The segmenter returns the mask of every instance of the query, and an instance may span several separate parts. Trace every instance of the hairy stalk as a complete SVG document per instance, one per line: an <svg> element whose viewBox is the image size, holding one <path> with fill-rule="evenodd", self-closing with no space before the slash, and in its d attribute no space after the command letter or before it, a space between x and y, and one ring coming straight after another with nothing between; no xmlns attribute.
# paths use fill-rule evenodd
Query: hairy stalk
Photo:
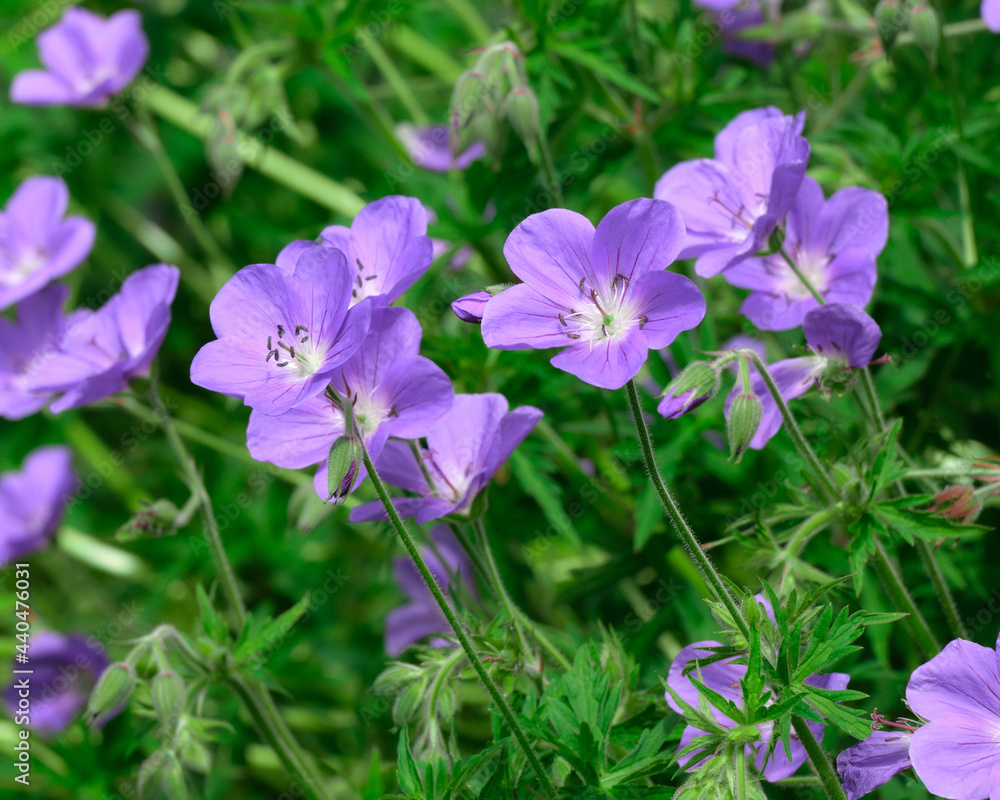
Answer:
<svg viewBox="0 0 1000 800"><path fill-rule="evenodd" d="M783 259L803 285L812 295L820 305L826 305L825 299L805 276L794 261L782 247L779 252Z"/></svg>
<svg viewBox="0 0 1000 800"><path fill-rule="evenodd" d="M736 796L737 800L747 800L747 781L746 754L744 746L738 746L736 750L735 764L736 770L737 789Z"/></svg>
<svg viewBox="0 0 1000 800"><path fill-rule="evenodd" d="M660 475L649 431L642 413L640 402L634 379L625 384L629 405L647 474L672 525L704 578L716 600L724 605L741 634L749 642L750 630L734 598L695 534L689 525Z"/></svg>
<svg viewBox="0 0 1000 800"><path fill-rule="evenodd" d="M881 541L876 540L872 563L896 610L906 613L906 623L919 647L926 657L931 658L940 651L941 647L933 632L915 604L900 576L890 561Z"/></svg>
<svg viewBox="0 0 1000 800"><path fill-rule="evenodd" d="M844 791L840 780L833 765L825 752L816 740L807 724L803 719L793 716L792 723L795 732L802 743L821 782L822 788L829 800L847 800L847 796Z"/></svg>
<svg viewBox="0 0 1000 800"><path fill-rule="evenodd" d="M361 445L363 460L370 480L396 532L421 575L484 686L517 740L548 798L555 799L555 791L528 739L526 733L520 725L510 705L489 674L475 649L463 624L455 613L429 569L406 526L393 505L362 438Z"/></svg>
<svg viewBox="0 0 1000 800"><path fill-rule="evenodd" d="M940 468L926 468L912 469L902 478L906 480L925 481L942 480L947 481L962 478L1000 478L1000 464L995 468L978 468L971 465L964 469Z"/></svg>
<svg viewBox="0 0 1000 800"><path fill-rule="evenodd" d="M477 536L480 551L484 554L486 564L491 581L494 585L504 607L511 619L523 625L528 628L539 645L549 653L564 671L568 671L571 667L570 662L539 628L517 605L507 590L502 578L481 517L472 522Z"/></svg>

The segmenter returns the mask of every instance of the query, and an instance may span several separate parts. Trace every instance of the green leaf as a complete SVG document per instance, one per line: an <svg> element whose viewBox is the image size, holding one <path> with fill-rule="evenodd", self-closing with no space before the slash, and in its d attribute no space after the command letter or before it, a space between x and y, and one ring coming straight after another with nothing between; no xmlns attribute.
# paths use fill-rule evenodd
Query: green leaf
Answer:
<svg viewBox="0 0 1000 800"><path fill-rule="evenodd" d="M573 43L562 41L549 42L549 49L587 69L605 78L612 83L652 103L659 104L662 98L655 92L624 71L621 67L609 60L610 54L606 51L599 54L591 52L580 47Z"/></svg>
<svg viewBox="0 0 1000 800"><path fill-rule="evenodd" d="M243 663L271 650L286 637L289 632L309 607L310 595L306 594L299 602L275 619L267 621L256 633L241 643L234 654L234 660L238 663Z"/></svg>
<svg viewBox="0 0 1000 800"><path fill-rule="evenodd" d="M228 629L221 615L216 612L209 598L202 585L198 584L196 588L196 596L200 612L202 627L208 637L214 642L225 645L228 641Z"/></svg>
<svg viewBox="0 0 1000 800"><path fill-rule="evenodd" d="M414 796L424 796L424 784L416 763L410 748L408 731L405 726L401 728L397 751L397 779L400 786L407 795Z"/></svg>

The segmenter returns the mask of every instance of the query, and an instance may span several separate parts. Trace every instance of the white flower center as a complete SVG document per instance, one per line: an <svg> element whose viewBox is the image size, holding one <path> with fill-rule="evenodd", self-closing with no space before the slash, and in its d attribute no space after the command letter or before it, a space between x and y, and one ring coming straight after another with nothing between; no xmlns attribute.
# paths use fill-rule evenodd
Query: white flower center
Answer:
<svg viewBox="0 0 1000 800"><path fill-rule="evenodd" d="M307 328L302 325L286 326L278 323L275 333L267 337L267 350L266 361L281 369L292 370L297 379L305 379L317 372L323 365L326 354L325 350L317 347Z"/></svg>
<svg viewBox="0 0 1000 800"><path fill-rule="evenodd" d="M825 294L828 288L829 279L827 268L833 257L829 254L813 254L801 251L797 245L789 248L789 254L805 279L821 296ZM812 297L812 293L802 280L780 256L773 256L774 263L779 267L782 278L780 289L784 295L790 299L801 300Z"/></svg>
<svg viewBox="0 0 1000 800"><path fill-rule="evenodd" d="M22 284L48 261L48 254L41 248L36 246L17 256L7 258L7 268L0 272L0 282L4 285L14 287Z"/></svg>
<svg viewBox="0 0 1000 800"><path fill-rule="evenodd" d="M634 328L642 328L648 320L645 316L640 316L628 295L628 278L619 273L612 282L610 288L600 295L595 289L585 289L585 279L581 279L580 288L583 295L580 309L571 309L569 313L558 317L568 338L575 341L584 341L593 346L608 340L621 340Z"/></svg>
<svg viewBox="0 0 1000 800"><path fill-rule="evenodd" d="M367 297L379 295L383 292L383 287L373 269L364 265L359 258L355 258L355 265L357 269L355 276L355 281L356 285L352 288L352 298L350 304L352 307Z"/></svg>

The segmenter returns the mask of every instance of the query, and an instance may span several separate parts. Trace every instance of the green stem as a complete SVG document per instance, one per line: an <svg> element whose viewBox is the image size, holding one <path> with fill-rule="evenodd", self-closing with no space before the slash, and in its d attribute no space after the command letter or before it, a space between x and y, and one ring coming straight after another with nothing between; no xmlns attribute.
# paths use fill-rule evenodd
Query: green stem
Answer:
<svg viewBox="0 0 1000 800"><path fill-rule="evenodd" d="M469 33L481 44L487 44L494 34L477 9L476 5L465 0L444 0L445 4L449 6Z"/></svg>
<svg viewBox="0 0 1000 800"><path fill-rule="evenodd" d="M382 73L407 111L414 122L419 125L429 125L429 119L407 82L386 52L375 39L370 39L365 46L374 63Z"/></svg>
<svg viewBox="0 0 1000 800"><path fill-rule="evenodd" d="M560 181L554 164L549 146L547 134L543 127L539 130L538 137L539 149L546 177L546 187L551 194L557 207L561 207L563 203L562 185Z"/></svg>
<svg viewBox="0 0 1000 800"><path fill-rule="evenodd" d="M941 647L926 621L916 606L897 571L891 563L881 542L876 540L872 563L892 602L896 609L907 614L906 623L919 647L926 657L931 658L940 651Z"/></svg>
<svg viewBox="0 0 1000 800"><path fill-rule="evenodd" d="M736 796L737 800L747 800L747 773L745 759L745 752L746 748L741 744L736 747L735 762L735 766L737 785L737 789Z"/></svg>
<svg viewBox="0 0 1000 800"><path fill-rule="evenodd" d="M784 558L785 562L782 572L780 587L783 593L794 561L798 555L812 537L830 522L836 519L842 511L841 503L814 514L800 524L784 548Z"/></svg>
<svg viewBox="0 0 1000 800"><path fill-rule="evenodd" d="M651 439L643 414L634 379L625 384L630 409L647 474L673 527L681 539L690 557L698 567L716 600L728 610L734 624L748 642L750 638L750 630L735 600L670 493L660 474Z"/></svg>
<svg viewBox="0 0 1000 800"><path fill-rule="evenodd" d="M995 468L976 468L971 466L963 469L940 468L912 469L902 477L906 480L942 480L946 481L963 478L1000 478L1000 464Z"/></svg>
<svg viewBox="0 0 1000 800"><path fill-rule="evenodd" d="M779 251L786 263L803 285L812 295L821 306L826 304L825 299L805 276L798 266L782 246Z"/></svg>
<svg viewBox="0 0 1000 800"><path fill-rule="evenodd" d="M766 365L756 352L748 349L741 351L747 359L751 359L778 408L783 420L785 429L793 441L799 454L809 465L817 481L817 485L827 501L832 502L840 498L839 491L836 485L810 446L768 370Z"/></svg>
<svg viewBox="0 0 1000 800"><path fill-rule="evenodd" d="M510 705L489 674L474 647L464 625L455 613L426 564L410 533L397 512L376 470L367 448L361 438L362 457L370 480L395 530L402 542L480 679L515 737L542 786L545 796L554 800L555 792L551 783Z"/></svg>
<svg viewBox="0 0 1000 800"><path fill-rule="evenodd" d="M474 519L473 526L476 532L479 548L485 557L485 561L491 581L494 585L504 607L511 619L522 624L529 629L536 640L556 661L564 671L569 671L571 665L567 658L555 646L540 629L517 605L507 590L502 578L481 517Z"/></svg>
<svg viewBox="0 0 1000 800"><path fill-rule="evenodd" d="M792 723L795 732L802 743L819 778L823 789L829 800L847 800L847 796L844 791L840 780L826 753L819 744L805 721L798 717L793 716Z"/></svg>

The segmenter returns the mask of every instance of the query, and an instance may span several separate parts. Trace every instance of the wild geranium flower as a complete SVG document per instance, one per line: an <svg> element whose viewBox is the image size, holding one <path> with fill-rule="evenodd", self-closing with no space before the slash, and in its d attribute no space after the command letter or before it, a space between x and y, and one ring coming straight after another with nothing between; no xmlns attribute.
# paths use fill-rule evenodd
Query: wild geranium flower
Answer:
<svg viewBox="0 0 1000 800"><path fill-rule="evenodd" d="M476 498L514 450L532 430L543 414L538 408L523 406L510 410L507 399L499 394L457 394L449 412L441 416L439 423L426 437L427 449L420 448L420 462L407 442L389 440L375 465L382 480L419 496L393 499L394 505L402 517L414 517L419 525L451 514L468 514ZM355 507L349 516L352 521L368 521L388 518L380 502L374 502Z"/></svg>
<svg viewBox="0 0 1000 800"><path fill-rule="evenodd" d="M24 382L31 392L63 392L49 407L56 413L96 402L126 389L129 379L146 376L167 332L170 322L170 308L177 290L180 271L174 266L158 263L135 272L124 281L120 291L97 311L81 310L75 312L57 352L45 355L41 363Z"/></svg>
<svg viewBox="0 0 1000 800"><path fill-rule="evenodd" d="M809 312L804 319L802 327L811 355L783 360L769 366L768 370L785 402L801 396L820 383L829 370L860 369L870 364L881 339L881 332L877 324L861 309L846 304L830 304ZM762 449L781 427L783 421L778 406L759 374L751 367L751 392L759 397L763 405L763 415L759 426L749 445L753 449ZM733 401L742 391L742 384L738 381L727 400L726 415L728 419Z"/></svg>
<svg viewBox="0 0 1000 800"><path fill-rule="evenodd" d="M66 729L87 704L91 689L108 664L102 649L79 634L62 635L53 631L43 630L32 633L28 646L28 657L31 670L30 681L30 727L44 735L54 735ZM3 692L4 704L12 715L17 713L22 697L20 683L26 676L16 675Z"/></svg>
<svg viewBox="0 0 1000 800"><path fill-rule="evenodd" d="M818 183L806 175L786 219L783 249L814 289L829 303L843 303L863 307L870 301L877 276L876 258L886 245L888 234L888 207L885 198L877 192L856 187L843 188L826 200ZM821 305L780 254L750 258L726 270L722 275L734 286L753 290L739 309L761 330L782 330L798 327L808 312Z"/></svg>
<svg viewBox="0 0 1000 800"><path fill-rule="evenodd" d="M643 198L625 203L611 210L596 228L584 216L564 209L551 209L528 217L509 235L503 251L512 270L524 283L511 287L492 298L483 310L482 333L487 346L505 350L567 348L552 358L551 364L593 385L610 389L620 388L638 373L650 351L667 347L680 332L696 327L705 314L705 300L688 278L666 271L681 248L685 226L676 208L668 203Z"/></svg>
<svg viewBox="0 0 1000 800"><path fill-rule="evenodd" d="M394 560L394 576L399 587L409 599L408 603L393 610L387 616L385 630L385 648L388 656L396 656L410 645L428 636L452 632L449 623L424 582L413 561L407 557ZM430 535L435 548L422 548L422 555L427 566L447 597L451 587L457 584L476 595L471 562L458 542L445 525L433 529ZM436 647L451 646L451 641L434 636L428 643Z"/></svg>
<svg viewBox="0 0 1000 800"><path fill-rule="evenodd" d="M38 291L50 281L71 271L87 257L94 243L95 227L91 220L78 216L65 216L69 199L68 187L60 177L32 177L22 182L9 200L0 218L0 310Z"/></svg>
<svg viewBox="0 0 1000 800"><path fill-rule="evenodd" d="M360 348L330 376L330 386L338 397L353 403L353 410L358 429L372 458L378 458L389 436L415 440L427 435L450 409L454 395L450 380L434 362L419 355L421 328L413 312L405 308L383 307L372 309L370 330ZM294 469L320 464L315 480L316 491L325 499L329 498L327 459L332 443L345 433L345 418L340 404L324 393L309 399L278 417L268 416L255 409L251 414L247 434L248 448L255 459ZM363 480L364 472L360 467L357 482Z"/></svg>
<svg viewBox="0 0 1000 800"><path fill-rule="evenodd" d="M477 160L482 159L486 151L482 142L474 142L465 150L457 155L453 153L450 142L448 125L420 126L409 124L397 125L396 133L415 165L427 170L437 172L447 172L453 169L464 170Z"/></svg>
<svg viewBox="0 0 1000 800"><path fill-rule="evenodd" d="M678 164L665 173L656 184L654 196L682 208L686 234L679 258L697 258L696 272L703 277L714 276L765 249L771 235L790 209L801 184L810 153L809 143L801 136L805 119L804 112L795 116L785 115L773 106L740 113L715 138L715 159L696 159Z"/></svg>
<svg viewBox="0 0 1000 800"><path fill-rule="evenodd" d="M59 446L45 446L35 450L26 457L20 470L0 474L0 563L5 565L46 546L59 527L68 501L75 491L77 479L72 467L72 453L68 448Z"/></svg>
<svg viewBox="0 0 1000 800"><path fill-rule="evenodd" d="M320 248L333 248L345 254L351 273L350 303L354 305L369 297L375 305L385 305L394 301L427 271L433 259L433 246L427 234L427 211L417 199L400 196L388 196L365 206L353 221L350 228L338 225L329 226L322 231L319 242L297 240L286 246L276 260L277 266L291 273L302 254Z"/></svg>
<svg viewBox="0 0 1000 800"><path fill-rule="evenodd" d="M1000 33L1000 0L982 0L980 11L983 20L989 30L995 33Z"/></svg>
<svg viewBox="0 0 1000 800"><path fill-rule="evenodd" d="M122 90L140 71L149 56L149 43L142 29L140 14L134 10L119 11L107 19L81 8L73 7L65 11L60 21L37 37L39 58L46 69L22 72L14 78L10 92L11 101L29 105L69 105L83 107L96 107L104 105L110 96Z"/></svg>
<svg viewBox="0 0 1000 800"><path fill-rule="evenodd" d="M917 774L930 793L949 800L983 800L1000 797L1000 661L1000 640L993 649L961 639L951 642L935 657L912 673L906 691L907 703L912 711L929 722L914 731L909 749L909 757Z"/></svg>
<svg viewBox="0 0 1000 800"><path fill-rule="evenodd" d="M904 729L874 730L868 738L841 752L837 759L837 768L843 782L843 787L850 800L857 800L890 780L896 775L912 767L909 756L912 732Z"/></svg>
<svg viewBox="0 0 1000 800"><path fill-rule="evenodd" d="M49 361L57 352L73 322L61 310L70 290L62 284L53 283L20 302L16 307L17 315L16 321L0 317L0 340L5 344L0 350L0 417L15 420L28 416L42 409L54 397L54 392L36 392L29 389L32 379L43 373Z"/></svg>
<svg viewBox="0 0 1000 800"><path fill-rule="evenodd" d="M220 290L209 307L212 326L218 339L201 347L191 366L191 382L205 388L242 399L245 404L266 415L277 416L326 390L334 371L358 350L369 329L371 313L369 301L350 308L354 275L343 253L331 248L315 247L303 252L290 269L268 264L249 265L236 273Z"/></svg>

